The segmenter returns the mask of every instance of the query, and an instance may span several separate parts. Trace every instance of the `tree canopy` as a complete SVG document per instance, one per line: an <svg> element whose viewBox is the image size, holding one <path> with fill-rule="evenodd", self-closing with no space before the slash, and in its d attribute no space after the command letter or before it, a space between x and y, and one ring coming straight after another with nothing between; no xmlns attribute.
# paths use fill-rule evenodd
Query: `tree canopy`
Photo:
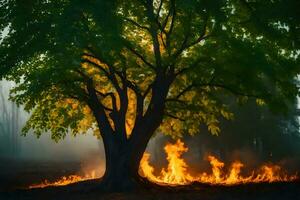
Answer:
<svg viewBox="0 0 300 200"><path fill-rule="evenodd" d="M240 103L252 97L260 104L265 104L275 111L285 111L289 104L294 101L299 92L296 77L299 72L300 29L299 0L276 0L272 1L252 0L132 0L128 1L116 0L109 1L99 0L80 1L76 0L33 0L27 1L9 0L1 1L0 14L0 29L9 31L0 45L0 76L19 83L12 91L12 99L25 106L25 110L32 111L31 117L24 128L25 133L32 129L39 135L45 131L51 131L53 139L57 140L64 137L69 130L74 134L83 133L92 126L96 135L113 133L125 135L127 139L137 130L141 131L138 124L148 124L154 120L163 132L179 136L183 133L196 134L200 124L205 124L214 135L219 133L219 118L233 119L233 115L224 101L225 95L234 95ZM94 97L97 104L90 102Z"/></svg>

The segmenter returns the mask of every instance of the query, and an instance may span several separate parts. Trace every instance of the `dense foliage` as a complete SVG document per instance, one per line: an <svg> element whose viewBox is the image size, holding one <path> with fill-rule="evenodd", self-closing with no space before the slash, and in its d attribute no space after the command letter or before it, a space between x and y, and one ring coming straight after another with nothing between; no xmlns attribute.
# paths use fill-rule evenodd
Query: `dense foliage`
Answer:
<svg viewBox="0 0 300 200"><path fill-rule="evenodd" d="M153 84L158 77L170 78L170 86L165 100L164 119L160 127L164 132L177 135L185 132L196 133L200 123L206 124L212 133L218 134L218 117L233 118L222 100L224 95L233 94L241 100L249 97L258 99L259 103L265 103L276 111L284 110L289 101L293 101L298 91L294 79L299 71L299 61L298 57L300 46L300 21L296 11L300 3L295 0L285 1L281 0L269 1L252 0L180 1L172 0L150 1L94 1L40 0L20 1L1 1L1 29L9 30L0 47L1 56L0 61L1 73L4 77L15 81L19 84L12 92L14 101L25 105L26 110L33 110L32 115L24 130L34 129L38 135L44 131L51 130L54 140L63 137L70 128L74 134L84 131L92 126L94 118L88 105L87 82L92 79L101 105L105 108L105 114L114 130L117 117L113 117L116 113L122 114L125 119L118 131L126 129L128 136L138 121L138 115L144 115L151 102ZM136 105L141 102L142 112Z"/></svg>

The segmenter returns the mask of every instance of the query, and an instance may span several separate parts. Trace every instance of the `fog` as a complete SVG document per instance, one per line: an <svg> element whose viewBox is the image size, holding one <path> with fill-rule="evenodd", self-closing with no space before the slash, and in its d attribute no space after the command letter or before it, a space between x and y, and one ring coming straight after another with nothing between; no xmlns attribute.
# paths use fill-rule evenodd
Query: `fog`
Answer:
<svg viewBox="0 0 300 200"><path fill-rule="evenodd" d="M0 122L4 128L3 127L0 133L0 158L13 159L33 160L56 161L60 160L69 161L79 161L85 159L90 154L99 154L99 158L103 158L101 141L91 134L80 135L73 137L67 134L66 138L56 143L51 137L50 133L43 133L39 139L31 132L25 136L21 136L21 129L28 118L30 114L24 111L22 107L18 107L8 99L9 95L9 89L15 84L7 81L0 81L0 91L1 95L0 102Z"/></svg>

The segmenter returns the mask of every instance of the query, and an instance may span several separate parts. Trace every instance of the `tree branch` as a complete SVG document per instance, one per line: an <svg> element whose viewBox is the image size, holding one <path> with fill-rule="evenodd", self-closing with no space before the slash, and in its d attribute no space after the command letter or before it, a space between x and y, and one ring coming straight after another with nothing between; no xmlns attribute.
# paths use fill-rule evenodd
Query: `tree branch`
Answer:
<svg viewBox="0 0 300 200"><path fill-rule="evenodd" d="M194 41L188 44L188 40L190 32L188 31L187 35L186 33L185 35L184 42L183 40L182 44L178 50L174 53L173 57L176 58L185 50L188 49L193 46L208 38L211 35L206 35L206 31L207 27L208 18L206 15L206 18L204 20L204 24L203 29L199 37Z"/></svg>
<svg viewBox="0 0 300 200"><path fill-rule="evenodd" d="M262 96L260 96L252 94L247 94L240 91L238 91L228 86L220 84L211 84L206 86L221 88L226 90L230 92L235 95L239 96L243 96L255 98L262 98Z"/></svg>
<svg viewBox="0 0 300 200"><path fill-rule="evenodd" d="M161 25L161 29L164 30L166 26L168 21L171 14L171 9L169 9L166 17L163 21Z"/></svg>
<svg viewBox="0 0 300 200"><path fill-rule="evenodd" d="M105 94L95 89L96 93L98 94L104 99L109 96L111 97L112 101L112 107L113 105L112 109L109 108L104 106L102 103L102 105L105 109L112 112L113 111L117 112L116 98L114 94L112 92L106 93Z"/></svg>
<svg viewBox="0 0 300 200"><path fill-rule="evenodd" d="M140 25L140 24L133 20L128 18L124 18L125 21L129 22L137 27L141 29L147 30L149 33L150 31L149 27Z"/></svg>
<svg viewBox="0 0 300 200"><path fill-rule="evenodd" d="M187 102L179 99L177 98L169 98L165 100L167 101L165 102L176 102L184 104L188 103Z"/></svg>
<svg viewBox="0 0 300 200"><path fill-rule="evenodd" d="M114 131L119 133L115 135L118 140L123 141L127 139L126 132L126 114L128 106L127 82L126 79L126 68L125 71L123 69L123 74L115 69L113 65L109 64L104 60L100 58L94 57L97 59L101 62L105 63L106 66L102 66L97 63L95 63L91 62L102 71L103 71L108 78L114 86L116 90L119 97L120 103L120 108L118 111L117 107L116 98L114 94L112 93L103 94L101 95L105 97L106 95L111 96L113 105L113 110L110 116L114 123ZM118 75L121 79L122 83L122 88L117 78ZM93 50L88 50L91 51L93 54ZM105 67L109 69L107 71ZM110 108L106 108L107 111ZM104 109L102 104L102 106L100 106Z"/></svg>
<svg viewBox="0 0 300 200"><path fill-rule="evenodd" d="M166 45L169 50L170 47L170 43L171 43L170 39L174 26L175 19L176 15L176 7L175 0L171 0L171 6L170 10L172 10L172 15L170 27L166 35Z"/></svg>
<svg viewBox="0 0 300 200"><path fill-rule="evenodd" d="M158 29L156 25L156 19L153 12L153 1L149 0L148 0L146 4L146 8L149 21L150 25L150 33L152 38L153 44L154 55L155 57L156 63L156 67L159 69L157 70L161 70L162 66L162 62L161 57L160 47L157 34L158 33Z"/></svg>
<svg viewBox="0 0 300 200"><path fill-rule="evenodd" d="M210 83L198 84L193 84L193 83L188 86L184 89L174 98L171 99L178 99L182 96L187 92L191 91L192 89L192 88L209 87L214 88L212 87L220 88L226 90L235 95L239 96L243 96L255 98L260 98L262 97L257 95L251 94L247 94L240 91L234 89L229 86L228 86L224 84L215 83L209 82ZM212 82L214 79L213 77Z"/></svg>
<svg viewBox="0 0 300 200"><path fill-rule="evenodd" d="M120 93L122 92L118 82L114 74L114 70L112 66L107 65L109 68L110 72L109 72L102 66L98 64L87 59L83 59L83 62L85 62L94 66L102 71L105 75L111 82L114 86L116 90L117 90L119 94Z"/></svg>
<svg viewBox="0 0 300 200"><path fill-rule="evenodd" d="M113 136L114 131L110 124L107 116L106 116L104 107L102 106L101 105L96 93L96 91L93 85L93 80L91 79L89 79L87 83L87 89L89 97L89 99L87 102L93 113L95 117L104 140L109 139L111 139Z"/></svg>
<svg viewBox="0 0 300 200"><path fill-rule="evenodd" d="M156 68L149 62L140 54L135 50L132 48L128 46L126 48L129 50L135 55L139 58L147 65L152 69L155 71L156 71Z"/></svg>
<svg viewBox="0 0 300 200"><path fill-rule="evenodd" d="M175 119L182 121L187 121L185 119L178 117L170 113L165 112L164 114L167 116L172 118Z"/></svg>
<svg viewBox="0 0 300 200"><path fill-rule="evenodd" d="M187 49L197 44L211 36L212 35L201 35L201 37L200 35L198 39L197 39L193 42L192 42L185 47L185 49Z"/></svg>
<svg viewBox="0 0 300 200"><path fill-rule="evenodd" d="M145 99L148 94L152 88L153 84L151 84L153 83L149 84L143 95L142 95L144 99Z"/></svg>
<svg viewBox="0 0 300 200"><path fill-rule="evenodd" d="M111 79L109 72L107 71L101 66L96 63L93 62L87 59L83 59L82 63L87 63L99 69L104 73L107 78Z"/></svg>
<svg viewBox="0 0 300 200"><path fill-rule="evenodd" d="M159 6L157 12L156 20L158 21L161 9L162 9L163 1L164 0L160 0Z"/></svg>

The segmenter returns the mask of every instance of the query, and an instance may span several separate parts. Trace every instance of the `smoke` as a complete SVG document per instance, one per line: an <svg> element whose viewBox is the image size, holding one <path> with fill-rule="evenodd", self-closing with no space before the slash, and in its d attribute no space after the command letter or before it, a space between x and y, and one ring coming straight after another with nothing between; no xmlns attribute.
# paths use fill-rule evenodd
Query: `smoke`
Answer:
<svg viewBox="0 0 300 200"><path fill-rule="evenodd" d="M25 187L34 183L40 183L45 180L54 181L64 176L75 174L84 176L92 172L98 177L103 175L105 167L105 162L102 142L90 133L83 135L77 135L75 138L68 134L65 139L61 140L57 143L51 139L50 133L43 133L39 139L32 133L28 133L27 136L21 136L21 130L30 114L25 112L21 107L17 107L14 103L9 100L9 89L14 86L14 82L4 81L0 81L0 190L8 190Z"/></svg>
<svg viewBox="0 0 300 200"><path fill-rule="evenodd" d="M253 170L258 169L263 165L268 164L275 164L281 166L283 169L292 174L300 170L300 146L299 146L291 151L287 148L289 155L283 153L277 156L276 154L265 156L267 150L262 147L258 152L254 145L236 145L239 147L231 148L226 148L228 144L226 142L221 136L213 136L203 130L198 135L192 136L186 135L181 139L188 148L188 151L182 155L182 156L188 165L189 172L192 174L196 174L200 172L210 172L211 166L208 160L208 155L214 155L220 160L225 163L225 169L228 170L233 162L238 160L245 164L242 172L249 175ZM166 154L163 147L168 143L174 143L177 141L159 132L149 143L146 151L151 154L150 158L150 162L155 168L155 173L159 172L162 168L167 166ZM290 142L295 143L300 142L295 140ZM273 148L278 148L277 145L283 145L279 143ZM296 144L289 144L294 145Z"/></svg>
<svg viewBox="0 0 300 200"><path fill-rule="evenodd" d="M189 149L183 156L189 166L190 171L195 172L210 170L210 166L207 160L208 155L213 155L225 163L228 168L233 161L239 160L247 166L246 170L255 169L265 164L271 163L278 164L288 171L292 172L299 171L300 167L300 143L299 120L296 110L300 107L298 99L298 104L290 105L290 112L285 115L279 115L273 113L265 107L258 107L255 101L250 101L246 104L241 106L229 99L230 108L234 113L236 118L232 121L220 120L221 133L217 136L210 134L205 126L201 127L199 133L194 136L184 135L181 139ZM152 139L148 145L147 151L151 154L150 161L155 167L160 169L167 165L164 147L167 142L176 142L171 138L160 133Z"/></svg>

